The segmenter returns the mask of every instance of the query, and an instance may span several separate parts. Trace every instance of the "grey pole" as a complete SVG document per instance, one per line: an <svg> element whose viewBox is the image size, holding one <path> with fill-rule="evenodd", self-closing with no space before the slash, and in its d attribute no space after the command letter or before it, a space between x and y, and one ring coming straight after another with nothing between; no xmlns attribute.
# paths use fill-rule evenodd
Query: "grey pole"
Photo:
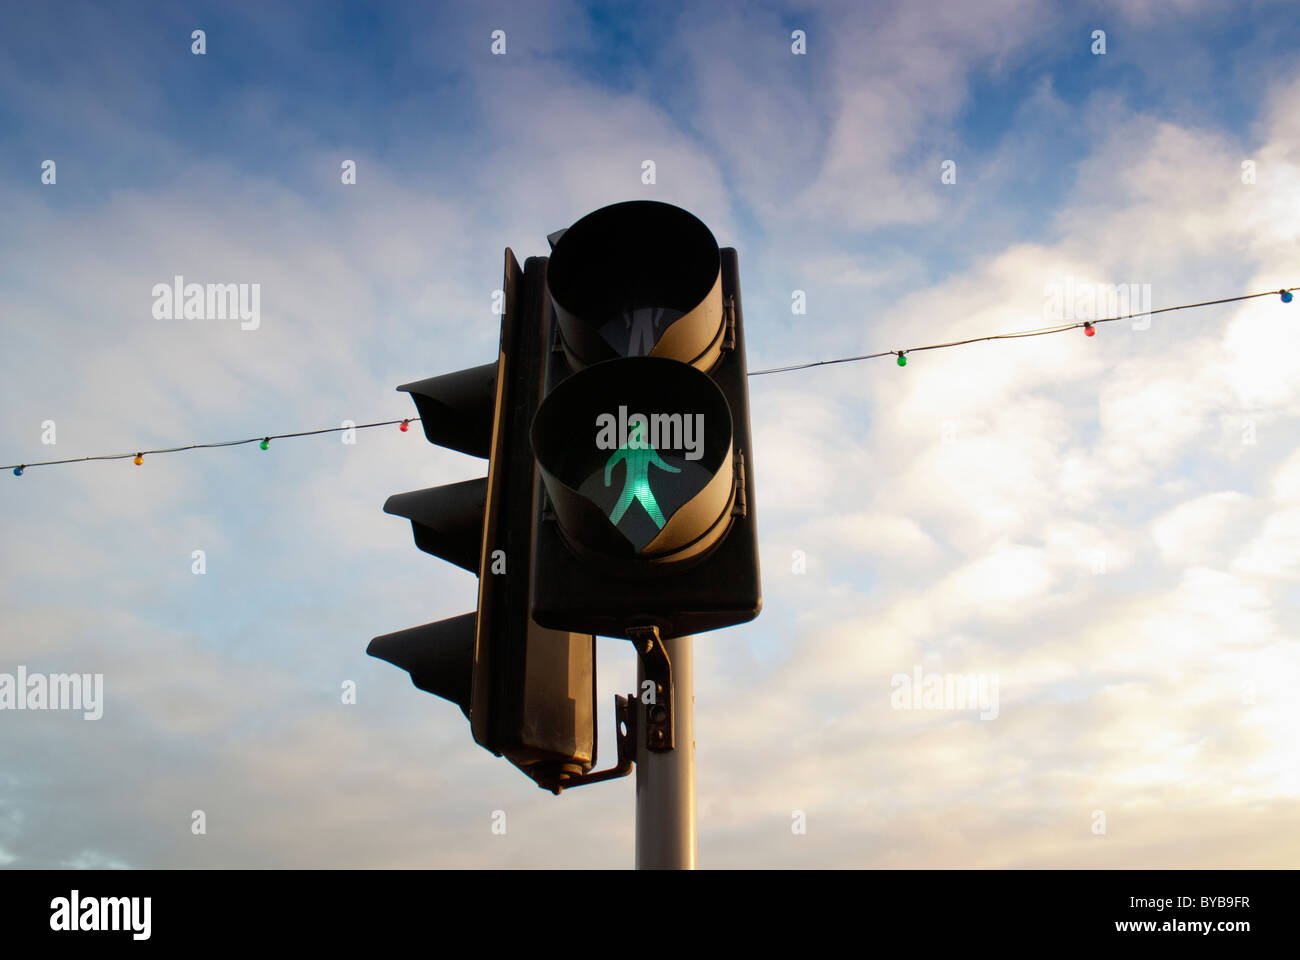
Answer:
<svg viewBox="0 0 1300 960"><path fill-rule="evenodd" d="M694 767L695 767L693 669L693 637L687 636L662 641L672 665L674 708L674 750L654 753L646 748L643 736L639 737L636 746L636 869L695 869L697 857ZM644 720L648 706L641 702L640 694L645 678L643 667L638 663L637 703L639 730L647 729Z"/></svg>

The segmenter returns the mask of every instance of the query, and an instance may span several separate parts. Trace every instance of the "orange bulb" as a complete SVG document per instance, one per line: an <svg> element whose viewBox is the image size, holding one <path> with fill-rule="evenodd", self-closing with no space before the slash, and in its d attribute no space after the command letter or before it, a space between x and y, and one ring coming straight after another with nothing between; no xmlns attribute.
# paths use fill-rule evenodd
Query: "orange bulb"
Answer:
<svg viewBox="0 0 1300 960"><path fill-rule="evenodd" d="M135 465L139 466L143 464L143 459L141 454L137 454L133 461Z"/></svg>

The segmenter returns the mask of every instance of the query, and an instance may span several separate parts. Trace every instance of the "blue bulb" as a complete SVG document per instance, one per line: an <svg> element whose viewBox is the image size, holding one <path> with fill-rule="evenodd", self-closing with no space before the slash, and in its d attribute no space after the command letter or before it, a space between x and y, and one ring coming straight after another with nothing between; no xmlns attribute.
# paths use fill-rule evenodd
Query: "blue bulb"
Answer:
<svg viewBox="0 0 1300 960"><path fill-rule="evenodd" d="M1293 296L1292 291L1281 291L1281 298L1282 302L1287 303L1292 302Z"/></svg>
<svg viewBox="0 0 1300 960"><path fill-rule="evenodd" d="M13 476L21 476L24 472L22 466L18 466L13 469Z"/></svg>

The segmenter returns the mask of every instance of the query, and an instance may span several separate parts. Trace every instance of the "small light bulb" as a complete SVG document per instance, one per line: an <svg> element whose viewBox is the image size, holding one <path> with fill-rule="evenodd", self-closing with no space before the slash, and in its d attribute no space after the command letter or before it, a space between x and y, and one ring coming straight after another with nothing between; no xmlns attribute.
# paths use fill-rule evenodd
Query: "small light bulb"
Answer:
<svg viewBox="0 0 1300 960"><path fill-rule="evenodd" d="M269 450L269 438L266 438L261 441L260 445L260 449L264 451Z"/></svg>
<svg viewBox="0 0 1300 960"><path fill-rule="evenodd" d="M133 461L135 465L139 466L143 464L143 459L142 454L138 453L135 457Z"/></svg>
<svg viewBox="0 0 1300 960"><path fill-rule="evenodd" d="M1280 293L1281 302L1288 303L1292 302L1293 296L1292 292L1287 290L1282 290Z"/></svg>
<svg viewBox="0 0 1300 960"><path fill-rule="evenodd" d="M13 475L17 477L22 475L24 471L24 465L19 465L13 469Z"/></svg>
<svg viewBox="0 0 1300 960"><path fill-rule="evenodd" d="M1089 337L1095 336L1096 330L1091 322L1085 322L1084 329L1085 335Z"/></svg>
<svg viewBox="0 0 1300 960"><path fill-rule="evenodd" d="M403 420L398 428L402 432L407 432L409 427L409 420Z"/></svg>
<svg viewBox="0 0 1300 960"><path fill-rule="evenodd" d="M906 366L907 362L907 359L903 351L899 351L897 354L897 365L901 367Z"/></svg>

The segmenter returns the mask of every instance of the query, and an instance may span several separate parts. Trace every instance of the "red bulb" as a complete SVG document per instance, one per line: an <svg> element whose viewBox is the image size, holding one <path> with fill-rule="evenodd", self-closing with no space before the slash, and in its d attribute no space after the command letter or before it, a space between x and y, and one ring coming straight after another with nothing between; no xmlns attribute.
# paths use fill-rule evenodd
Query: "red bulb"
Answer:
<svg viewBox="0 0 1300 960"><path fill-rule="evenodd" d="M1085 335L1091 337L1095 335L1095 328L1090 324L1085 324Z"/></svg>
<svg viewBox="0 0 1300 960"><path fill-rule="evenodd" d="M399 427L400 431L404 432L408 431L409 422L404 420L401 423Z"/></svg>

